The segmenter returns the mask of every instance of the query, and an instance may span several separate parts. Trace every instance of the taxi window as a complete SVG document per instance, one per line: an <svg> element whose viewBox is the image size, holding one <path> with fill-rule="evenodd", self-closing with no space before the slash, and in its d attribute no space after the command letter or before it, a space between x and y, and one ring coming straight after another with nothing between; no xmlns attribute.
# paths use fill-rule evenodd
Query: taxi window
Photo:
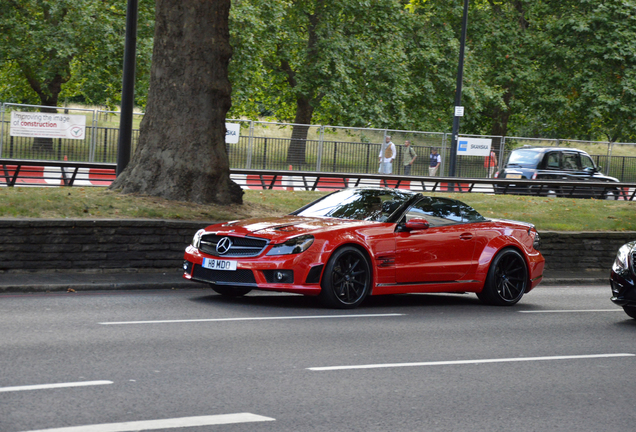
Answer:
<svg viewBox="0 0 636 432"><path fill-rule="evenodd" d="M546 159L546 169L559 169L559 159L560 153L556 152L551 152L547 154Z"/></svg>
<svg viewBox="0 0 636 432"><path fill-rule="evenodd" d="M583 169L590 168L595 168L595 165L593 161L589 156L582 154L581 153L580 158L581 164Z"/></svg>
<svg viewBox="0 0 636 432"><path fill-rule="evenodd" d="M578 170L578 154L576 153L571 153L567 152L569 153L563 153L563 169L566 170Z"/></svg>

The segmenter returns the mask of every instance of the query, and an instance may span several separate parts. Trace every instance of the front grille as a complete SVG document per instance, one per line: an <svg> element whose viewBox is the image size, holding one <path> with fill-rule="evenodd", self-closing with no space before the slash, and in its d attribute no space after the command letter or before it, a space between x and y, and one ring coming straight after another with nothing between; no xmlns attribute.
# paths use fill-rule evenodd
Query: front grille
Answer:
<svg viewBox="0 0 636 432"><path fill-rule="evenodd" d="M268 240L246 237L222 236L214 234L206 234L202 236L200 243L200 250L205 253L213 256L234 257L251 257L259 255L268 244ZM232 243L232 244L227 252L221 255L217 250L217 246L218 242L227 237Z"/></svg>
<svg viewBox="0 0 636 432"><path fill-rule="evenodd" d="M238 269L235 271L228 271L207 269L199 265L194 265L192 276L194 279L211 283L256 286L256 281L252 271L247 269Z"/></svg>

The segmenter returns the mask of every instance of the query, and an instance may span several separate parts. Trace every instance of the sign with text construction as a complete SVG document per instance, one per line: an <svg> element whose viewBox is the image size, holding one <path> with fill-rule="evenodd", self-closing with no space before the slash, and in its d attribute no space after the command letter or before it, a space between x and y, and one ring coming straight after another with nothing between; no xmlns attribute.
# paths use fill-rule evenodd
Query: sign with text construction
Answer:
<svg viewBox="0 0 636 432"><path fill-rule="evenodd" d="M51 113L29 112L11 112L10 136L23 137L57 138L85 140L86 118L84 115L74 115Z"/></svg>
<svg viewBox="0 0 636 432"><path fill-rule="evenodd" d="M457 155L480 156L489 156L492 142L492 139L474 138L458 137Z"/></svg>
<svg viewBox="0 0 636 432"><path fill-rule="evenodd" d="M227 123L225 124L226 130L225 142L228 144L236 144L239 142L240 132L240 124L231 123Z"/></svg>

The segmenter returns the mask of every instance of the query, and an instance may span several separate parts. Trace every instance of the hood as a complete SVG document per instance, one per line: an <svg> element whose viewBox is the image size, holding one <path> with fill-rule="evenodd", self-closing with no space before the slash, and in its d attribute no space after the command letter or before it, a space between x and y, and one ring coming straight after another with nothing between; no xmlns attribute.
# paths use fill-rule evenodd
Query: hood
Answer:
<svg viewBox="0 0 636 432"><path fill-rule="evenodd" d="M220 235L250 236L269 239L275 242L284 239L298 235L307 234L311 234L343 228L364 225L375 224L376 222L330 218L305 217L301 216L288 215L281 217L259 218L247 219L228 222L211 226L205 229L208 231L213 231Z"/></svg>

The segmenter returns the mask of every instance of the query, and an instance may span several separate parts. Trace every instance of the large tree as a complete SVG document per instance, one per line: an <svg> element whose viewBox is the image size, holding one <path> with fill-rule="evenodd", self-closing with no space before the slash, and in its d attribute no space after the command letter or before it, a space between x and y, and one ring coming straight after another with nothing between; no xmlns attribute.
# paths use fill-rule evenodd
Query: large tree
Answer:
<svg viewBox="0 0 636 432"><path fill-rule="evenodd" d="M170 199L203 203L215 202L225 204L242 202L242 189L229 178L229 164L225 146L225 118L231 103L231 90L227 68L232 51L229 42L228 18L231 0L156 0L155 39L147 111L141 124L139 142L129 165L110 187L128 193L141 193Z"/></svg>

